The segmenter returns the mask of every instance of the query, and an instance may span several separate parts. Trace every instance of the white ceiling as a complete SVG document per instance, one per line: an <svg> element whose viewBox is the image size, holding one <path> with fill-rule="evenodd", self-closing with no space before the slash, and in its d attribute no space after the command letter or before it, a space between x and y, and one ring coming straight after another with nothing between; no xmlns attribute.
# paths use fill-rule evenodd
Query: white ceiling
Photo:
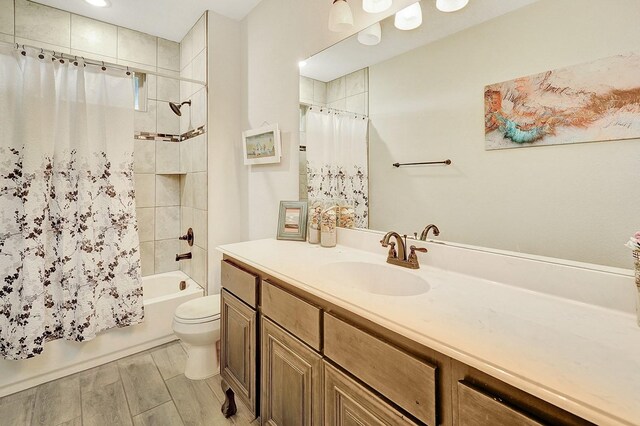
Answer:
<svg viewBox="0 0 640 426"><path fill-rule="evenodd" d="M366 46L359 43L355 35L309 58L306 65L300 71L303 76L326 82L352 72L386 60L426 44L446 37L494 18L538 1L539 0L470 0L468 6L458 12L450 13L444 13L437 10L435 6L435 0L422 0L423 23L420 28L410 31L397 30L393 24L393 15L381 22L382 32L382 42L375 46ZM351 7L356 7L358 2L351 2Z"/></svg>
<svg viewBox="0 0 640 426"><path fill-rule="evenodd" d="M236 20L244 18L261 0L111 0L111 6L106 8L100 8L89 5L83 0L32 0L39 3L116 25L140 31L152 35L179 42L207 9Z"/></svg>

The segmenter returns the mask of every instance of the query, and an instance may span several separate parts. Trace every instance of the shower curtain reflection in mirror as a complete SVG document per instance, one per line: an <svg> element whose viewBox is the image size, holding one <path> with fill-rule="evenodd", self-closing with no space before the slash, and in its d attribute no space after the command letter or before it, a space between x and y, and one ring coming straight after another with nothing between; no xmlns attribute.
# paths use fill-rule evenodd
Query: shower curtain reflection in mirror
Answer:
<svg viewBox="0 0 640 426"><path fill-rule="evenodd" d="M355 210L355 228L368 228L368 182L367 141L368 119L351 113L328 110L319 111L315 106L306 111L306 148L308 197L310 202L318 200L331 200L338 203L345 202L354 206Z"/></svg>
<svg viewBox="0 0 640 426"><path fill-rule="evenodd" d="M133 94L131 78L124 73L55 60L48 56L40 60L36 51L24 55L12 48L0 48L0 190L0 356L9 359L30 358L42 352L45 341L62 338L81 342L90 339L102 330L139 323L143 318L142 292L133 178Z"/></svg>

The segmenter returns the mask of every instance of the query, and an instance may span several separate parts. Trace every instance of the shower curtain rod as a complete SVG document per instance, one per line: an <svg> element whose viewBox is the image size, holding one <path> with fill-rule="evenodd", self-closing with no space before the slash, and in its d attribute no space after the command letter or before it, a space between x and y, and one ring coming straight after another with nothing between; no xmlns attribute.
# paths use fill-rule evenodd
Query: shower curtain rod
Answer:
<svg viewBox="0 0 640 426"><path fill-rule="evenodd" d="M368 119L368 116L364 114L356 113L351 111L341 110L338 109L325 106L318 105L312 104L308 104L302 103L309 109L314 109L312 108L319 109L321 113L324 110L329 110L345 114L351 114L356 116L356 118L358 117L362 117L362 119Z"/></svg>
<svg viewBox="0 0 640 426"><path fill-rule="evenodd" d="M81 56L64 53L31 45L28 45L11 42L0 41L0 43L7 45L12 45L14 48L19 49L26 50L27 48L46 53L60 59L74 60L80 58L87 64L97 66L119 69L136 73L150 75L177 80L185 82L198 84L204 86L208 85L204 81L197 80L174 76L146 70L134 67L121 65L109 62L87 59Z"/></svg>

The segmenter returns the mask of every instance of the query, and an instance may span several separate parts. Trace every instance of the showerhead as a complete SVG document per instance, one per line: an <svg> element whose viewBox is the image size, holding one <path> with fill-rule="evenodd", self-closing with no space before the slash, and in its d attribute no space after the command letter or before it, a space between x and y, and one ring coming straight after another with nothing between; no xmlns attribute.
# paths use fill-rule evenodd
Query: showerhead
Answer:
<svg viewBox="0 0 640 426"><path fill-rule="evenodd" d="M187 100L189 101L182 102L181 104L177 104L173 102L169 102L170 107L173 112L177 115L180 116L182 115L181 111L181 107L186 104L189 104L187 105L191 106L191 100Z"/></svg>

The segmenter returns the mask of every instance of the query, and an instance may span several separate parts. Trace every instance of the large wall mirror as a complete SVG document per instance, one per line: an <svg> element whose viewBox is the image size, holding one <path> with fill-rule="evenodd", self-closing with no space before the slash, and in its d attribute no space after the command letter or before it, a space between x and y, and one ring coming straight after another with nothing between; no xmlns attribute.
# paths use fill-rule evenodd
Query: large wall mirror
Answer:
<svg viewBox="0 0 640 426"><path fill-rule="evenodd" d="M309 58L301 69L301 156L300 195L303 199L337 195L326 185L331 179L348 182L336 190L356 203L356 226L383 231L393 230L413 236L431 222L439 227L440 236L428 235L430 239L630 269L631 254L623 245L640 226L640 76L636 65L640 38L640 2L633 0L471 0L466 8L450 14L436 10L435 0L421 0L422 26L406 32L394 27L394 16ZM451 164L393 167L394 163L437 162L451 159ZM555 97L548 106L540 103L543 96ZM381 38L376 45L362 44Z"/></svg>

